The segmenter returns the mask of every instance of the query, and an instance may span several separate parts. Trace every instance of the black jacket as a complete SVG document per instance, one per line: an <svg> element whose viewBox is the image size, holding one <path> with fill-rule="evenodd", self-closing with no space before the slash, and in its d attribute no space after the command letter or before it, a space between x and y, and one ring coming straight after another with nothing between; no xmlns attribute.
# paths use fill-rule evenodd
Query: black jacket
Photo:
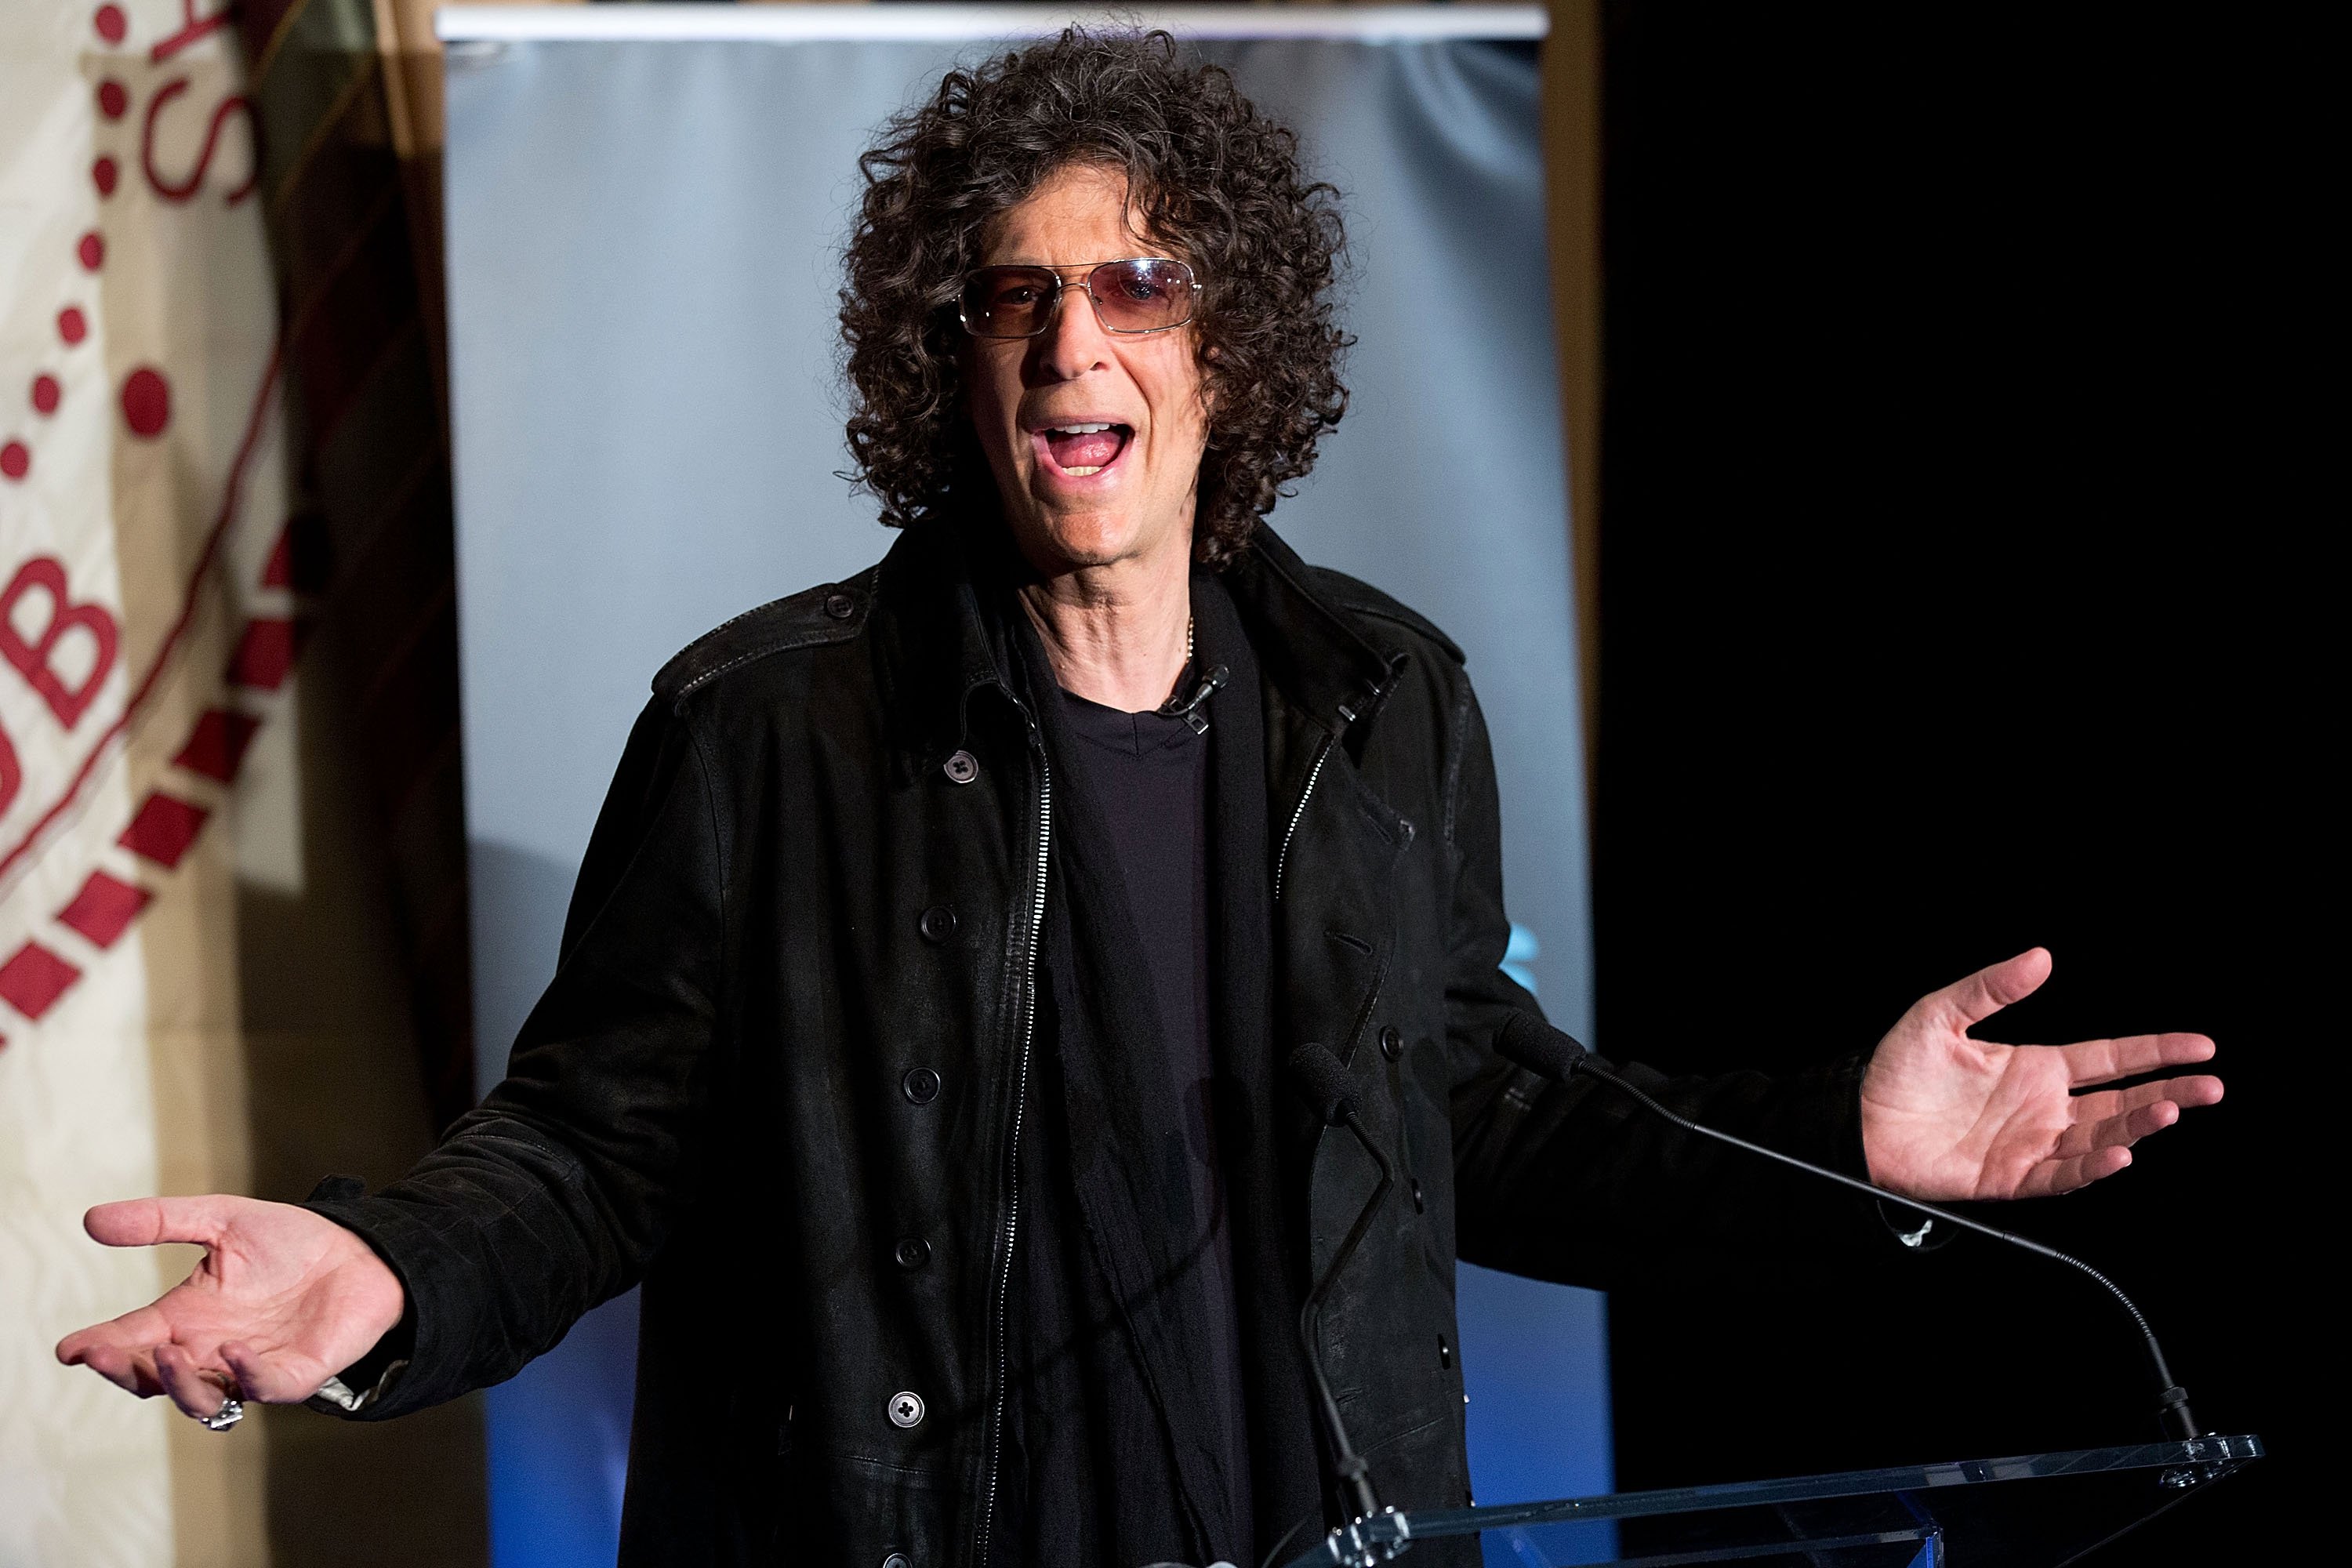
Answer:
<svg viewBox="0 0 2352 1568"><path fill-rule="evenodd" d="M998 1458L1015 1082L1030 1037L1046 800L1033 729L1009 677L1004 637L952 528L912 530L876 569L748 612L690 646L656 676L585 856L553 980L516 1041L508 1079L408 1176L375 1196L320 1194L311 1206L363 1235L404 1280L413 1344L362 1414L387 1418L511 1376L592 1306L643 1281L637 1394L621 1558L624 1564L810 1562L971 1568ZM1260 664L1274 921L1272 1050L1320 1040L1342 1058L1369 1130L1400 1159L1399 1187L1326 1308L1322 1350L1345 1416L1385 1501L1451 1507L1468 1497L1454 1259L1593 1285L1664 1240L1779 1228L1780 1188L1579 1084L1563 1089L1512 1068L1490 1049L1501 1023L1534 1000L1505 976L1498 805L1487 737L1456 647L1416 614L1354 580L1307 566L1266 530L1223 575ZM1801 1080L1643 1079L1689 1114L1817 1160L1859 1171L1858 1058ZM1360 1148L1293 1119L1301 1279L1324 1268L1374 1179Z"/></svg>

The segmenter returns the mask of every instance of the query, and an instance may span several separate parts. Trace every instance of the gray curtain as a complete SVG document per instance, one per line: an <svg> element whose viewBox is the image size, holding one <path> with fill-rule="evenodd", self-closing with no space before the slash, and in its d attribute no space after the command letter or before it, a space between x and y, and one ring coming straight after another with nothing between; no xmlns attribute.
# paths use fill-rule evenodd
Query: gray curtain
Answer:
<svg viewBox="0 0 2352 1568"><path fill-rule="evenodd" d="M481 1076L486 1086L551 966L565 899L611 769L654 669L693 637L753 604L863 568L890 542L846 482L834 320L839 251L857 189L855 160L882 120L982 46L907 42L637 42L452 43L447 58L447 227L467 789ZM1307 558L1360 575L1427 614L1464 645L1492 728L1503 794L1515 967L1564 1027L1589 1034L1591 970L1584 794L1564 474L1546 275L1535 54L1526 44L1291 39L1201 43L1258 100L1300 131L1315 170L1343 191L1350 233L1351 410L1312 477L1273 521ZM1483 1500L1607 1489L1607 1410L1599 1299L1463 1270L1475 1473ZM610 1560L625 1431L633 1303L611 1305L491 1401L493 1529L501 1566Z"/></svg>

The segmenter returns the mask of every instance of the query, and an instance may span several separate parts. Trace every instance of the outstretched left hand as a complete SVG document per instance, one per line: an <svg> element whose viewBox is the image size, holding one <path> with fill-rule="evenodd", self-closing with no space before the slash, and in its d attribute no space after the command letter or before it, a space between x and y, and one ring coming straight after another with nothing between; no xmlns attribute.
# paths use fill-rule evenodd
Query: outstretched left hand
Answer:
<svg viewBox="0 0 2352 1568"><path fill-rule="evenodd" d="M1919 999L1883 1038L1866 1068L1862 1086L1863 1141L1873 1182L1926 1202L2017 1198L2064 1193L2120 1171L2131 1163L2130 1144L2177 1121L2183 1108L2216 1104L2223 1095L2221 1080L2210 1075L2175 1076L2122 1089L2075 1095L2077 1089L2211 1058L2215 1043L2197 1034L2149 1035L2050 1047L2001 1045L1971 1038L1968 1028L2036 991L2051 973L2052 956L2038 947Z"/></svg>

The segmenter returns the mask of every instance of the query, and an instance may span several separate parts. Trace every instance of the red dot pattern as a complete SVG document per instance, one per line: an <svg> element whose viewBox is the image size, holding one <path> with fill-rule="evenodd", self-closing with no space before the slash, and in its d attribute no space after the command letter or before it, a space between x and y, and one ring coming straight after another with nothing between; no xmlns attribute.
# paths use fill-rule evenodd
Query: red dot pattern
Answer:
<svg viewBox="0 0 2352 1568"><path fill-rule="evenodd" d="M100 37L109 45L121 45L127 36L128 27L127 16L120 5L109 2L98 7L93 19L95 28Z"/></svg>
<svg viewBox="0 0 2352 1568"><path fill-rule="evenodd" d="M151 438L161 434L170 422L170 386L161 373L150 366L142 366L131 373L121 388L121 402L126 423L134 435Z"/></svg>
<svg viewBox="0 0 2352 1568"><path fill-rule="evenodd" d="M135 434L149 437L160 434L170 422L170 387L159 373L143 366L127 379L121 393L125 419ZM0 479L21 482L29 473L33 452L24 440L12 438L0 445ZM34 376L28 398L37 415L52 416L61 405L62 386L57 376L44 372ZM109 45L121 45L128 35L128 18L120 5L110 3L97 8L92 23L100 38ZM108 78L97 86L97 104L107 120L121 120L129 108L129 93L121 81ZM111 197L120 184L121 167L112 154L100 154L91 164L91 179L101 199ZM78 345L88 335L88 320L80 308L68 305L55 318L58 335L67 346ZM75 255L87 271L100 271L105 259L105 239L100 232L91 230L79 237Z"/></svg>

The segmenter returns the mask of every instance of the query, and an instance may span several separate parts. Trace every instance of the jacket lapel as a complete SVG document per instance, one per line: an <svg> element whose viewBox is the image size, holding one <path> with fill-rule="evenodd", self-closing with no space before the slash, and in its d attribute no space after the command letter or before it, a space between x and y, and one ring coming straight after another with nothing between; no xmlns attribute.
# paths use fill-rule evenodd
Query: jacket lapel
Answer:
<svg viewBox="0 0 2352 1568"><path fill-rule="evenodd" d="M1276 974L1273 1052L1277 1063L1305 1041L1324 1043L1348 1068L1372 1135L1394 1144L1395 1116L1374 1056L1368 1065L1361 1054L1397 944L1394 877L1415 828L1365 783L1358 766L1395 671L1317 591L1309 570L1270 530L1263 530L1226 577L1264 666ZM1309 1175L1299 1205L1306 1211L1309 1278L1319 1275L1372 1184L1374 1173L1349 1138L1333 1138L1291 1095L1283 1095L1280 1120Z"/></svg>

